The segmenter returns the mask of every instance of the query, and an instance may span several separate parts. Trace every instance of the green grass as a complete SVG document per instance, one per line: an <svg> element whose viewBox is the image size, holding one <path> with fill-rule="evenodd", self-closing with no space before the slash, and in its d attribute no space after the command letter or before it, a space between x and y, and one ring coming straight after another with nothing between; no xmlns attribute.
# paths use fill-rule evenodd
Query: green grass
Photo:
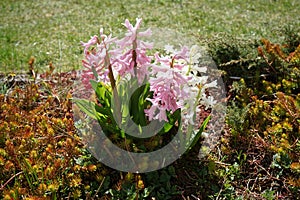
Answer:
<svg viewBox="0 0 300 200"><path fill-rule="evenodd" d="M38 1L26 0L2 0L0 4L0 72L21 71L26 71L28 59L33 55L36 59L36 67L41 71L46 70L49 62L53 62L56 69L64 71L79 68L82 57L82 49L79 41L86 41L93 35L98 34L99 28L103 27L107 33L112 32L118 36L122 28L121 23L127 18L132 21L137 17L142 17L144 21L144 27L155 29L159 28L164 30L156 32L156 38L160 32L161 41L171 43L181 41L194 42L199 38L206 38L211 37L221 32L225 32L236 37L260 39L264 37L277 42L281 40L280 30L284 27L291 25L300 26L300 17L299 13L300 1L296 0L226 0L222 1L186 0L130 0L122 1L96 0L90 1L86 0L50 1L42 0Z"/></svg>

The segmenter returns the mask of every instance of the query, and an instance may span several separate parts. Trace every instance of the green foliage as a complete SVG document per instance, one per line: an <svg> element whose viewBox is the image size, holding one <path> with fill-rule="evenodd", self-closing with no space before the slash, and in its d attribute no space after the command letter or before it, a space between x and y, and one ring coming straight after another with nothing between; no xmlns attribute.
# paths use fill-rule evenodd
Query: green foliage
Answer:
<svg viewBox="0 0 300 200"><path fill-rule="evenodd" d="M251 40L240 38L224 33L218 34L204 41L208 47L209 54L215 62L219 68L219 69L224 71L224 80L225 84L230 85L232 84L234 80L243 78L246 80L257 80L262 73L260 72L261 66L263 63L261 59L257 58L257 47L259 47L260 43L257 39Z"/></svg>
<svg viewBox="0 0 300 200"><path fill-rule="evenodd" d="M177 109L174 113L168 112L167 115L169 121L165 123L155 136L145 139L141 139L125 134L132 131L139 132L139 134L143 134L143 127L150 123L145 116L144 110L152 104L145 98L150 98L152 94L149 83L139 86L137 80L132 79L130 80L122 80L121 83L116 86L116 89L113 93L111 87L102 82L98 83L91 81L92 86L96 93L97 103L91 101L86 99L78 99L74 98L73 101L82 111L90 117L97 120L101 127L103 132L116 144L120 147L130 151L143 152L158 149L167 144L174 135L180 124L181 114L181 110ZM209 121L210 117L207 117L199 129L196 135L192 139L191 143L186 143L192 148L198 141L207 124ZM139 129L136 129L136 124ZM130 91L134 91L131 94ZM134 124L131 123L132 120Z"/></svg>
<svg viewBox="0 0 300 200"><path fill-rule="evenodd" d="M261 196L267 200L273 200L276 198L274 197L275 191L271 190L267 190L263 192L265 193L261 194L263 195Z"/></svg>
<svg viewBox="0 0 300 200"><path fill-rule="evenodd" d="M127 173L124 178L119 180L116 188L111 188L105 192L111 196L111 199L129 199L127 200L136 199L147 199L151 197L154 197L159 200L162 199L171 199L180 193L175 185L172 184L172 180L177 177L176 176L175 168L172 165L162 170L151 172L144 174L137 174Z"/></svg>
<svg viewBox="0 0 300 200"><path fill-rule="evenodd" d="M6 93L8 89L7 84L3 82L1 82L0 85L0 94L6 94Z"/></svg>
<svg viewBox="0 0 300 200"><path fill-rule="evenodd" d="M204 131L211 117L209 115L203 122L199 128L199 129L195 136L194 137L192 142L189 147L189 150L193 148L199 141L199 140L202 135L202 134Z"/></svg>
<svg viewBox="0 0 300 200"><path fill-rule="evenodd" d="M146 183L148 183L149 192L150 191L151 191L151 195L155 197L159 200L170 199L179 194L180 194L176 186L172 184L172 179L176 178L177 177L175 169L173 166L170 166L165 169L164 169L157 171L152 172L145 174L146 178Z"/></svg>
<svg viewBox="0 0 300 200"><path fill-rule="evenodd" d="M226 121L228 125L232 128L231 133L234 137L236 137L241 134L247 134L247 128L249 128L248 122L247 120L249 108L249 106L242 108L237 107L235 103L233 102L231 106L229 108L228 106L227 115Z"/></svg>

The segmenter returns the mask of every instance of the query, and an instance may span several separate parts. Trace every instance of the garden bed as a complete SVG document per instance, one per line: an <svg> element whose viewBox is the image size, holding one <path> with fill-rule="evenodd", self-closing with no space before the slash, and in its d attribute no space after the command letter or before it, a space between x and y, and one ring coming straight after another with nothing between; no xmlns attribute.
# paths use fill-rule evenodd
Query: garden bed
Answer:
<svg viewBox="0 0 300 200"><path fill-rule="evenodd" d="M215 149L206 157L199 160L198 155L201 144L197 144L194 148L171 165L158 171L142 174L122 173L105 166L96 160L86 149L74 126L72 106L72 95L73 83L78 73L74 71L63 73L55 73L50 69L44 74L14 75L1 75L0 119L0 197L4 199L55 199L60 198L75 199L79 198L86 199L198 199L231 199L235 198L254 199L299 199L300 189L300 132L299 127L300 119L299 72L300 46L281 46L264 40L255 47L258 53L253 59L248 58L248 62L239 61L229 62L234 59L218 61L217 51L212 49L211 55L215 57L216 62L224 72L224 79L229 90L227 95L228 107L226 124L219 142ZM34 72L34 65L29 65L30 72ZM249 79L244 75L249 72L253 78ZM239 77L237 81L229 78L234 76ZM259 75L269 73L264 77ZM220 48L220 44L213 48ZM231 51L227 48L222 51Z"/></svg>

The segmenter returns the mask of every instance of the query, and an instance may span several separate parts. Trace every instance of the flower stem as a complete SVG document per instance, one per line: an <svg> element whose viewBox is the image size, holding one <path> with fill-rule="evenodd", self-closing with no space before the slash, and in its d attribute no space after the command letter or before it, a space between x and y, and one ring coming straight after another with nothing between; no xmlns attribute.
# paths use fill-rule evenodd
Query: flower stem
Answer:
<svg viewBox="0 0 300 200"><path fill-rule="evenodd" d="M116 113L116 120L119 125L121 122L121 105L119 99L118 92L116 87L116 83L113 73L111 63L109 63L108 66L109 72L108 74L110 81L112 89L113 95L115 106L117 112Z"/></svg>
<svg viewBox="0 0 300 200"><path fill-rule="evenodd" d="M108 67L109 71L108 75L110 80L112 89L114 90L115 88L116 83L112 70L111 64L109 64Z"/></svg>
<svg viewBox="0 0 300 200"><path fill-rule="evenodd" d="M134 62L134 66L133 67L134 71L134 75L137 76L137 64L136 59L137 55L135 49L133 49L132 56L132 62Z"/></svg>
<svg viewBox="0 0 300 200"><path fill-rule="evenodd" d="M110 61L108 50L105 43L103 41L106 52L105 59L104 57L104 62L105 66L108 66L108 70L109 70L108 74L110 81L112 89L114 101L117 113L116 114L116 120L119 125L121 122L122 117L121 116L121 105L119 99L118 92L116 86L116 80L115 80L112 68Z"/></svg>
<svg viewBox="0 0 300 200"><path fill-rule="evenodd" d="M134 67L133 65L134 73L135 77L137 77L137 55L136 51L137 45L136 38L133 42L133 46L132 57L132 62L134 62Z"/></svg>

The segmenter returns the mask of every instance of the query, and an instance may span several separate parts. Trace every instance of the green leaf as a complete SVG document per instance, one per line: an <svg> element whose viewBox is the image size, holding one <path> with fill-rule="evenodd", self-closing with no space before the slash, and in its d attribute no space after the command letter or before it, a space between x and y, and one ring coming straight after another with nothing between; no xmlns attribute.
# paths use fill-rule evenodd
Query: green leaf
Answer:
<svg viewBox="0 0 300 200"><path fill-rule="evenodd" d="M98 115L99 115L108 116L106 117L112 118L113 116L110 108L97 105L96 103L95 105L95 110L96 110Z"/></svg>
<svg viewBox="0 0 300 200"><path fill-rule="evenodd" d="M201 126L199 130L195 136L190 146L189 147L190 150L193 146L195 146L202 134L202 133L206 127L211 117L212 116L208 116L204 121Z"/></svg>
<svg viewBox="0 0 300 200"><path fill-rule="evenodd" d="M112 94L111 93L106 85L103 84L105 83L98 83L96 88L95 91L96 94L101 105L103 105L105 107L110 107L111 102L111 98Z"/></svg>
<svg viewBox="0 0 300 200"><path fill-rule="evenodd" d="M144 126L148 123L147 122L144 111L145 107L145 106L147 103L145 99L147 96L149 92L149 84L145 84L134 91L134 92L130 98L130 113L132 117L134 122L139 125Z"/></svg>
<svg viewBox="0 0 300 200"><path fill-rule="evenodd" d="M176 122L176 121L180 120L181 116L181 109L177 109L173 114L169 115L168 119L169 117L169 123L174 125Z"/></svg>
<svg viewBox="0 0 300 200"><path fill-rule="evenodd" d="M98 83L98 82L92 79L91 78L90 83L94 91L97 89Z"/></svg>
<svg viewBox="0 0 300 200"><path fill-rule="evenodd" d="M174 125L169 123L165 123L163 129L158 133L162 134L166 133L171 130L171 129Z"/></svg>
<svg viewBox="0 0 300 200"><path fill-rule="evenodd" d="M105 133L111 132L112 133L116 133L120 132L120 130L117 125L110 108L108 107L98 106L100 105L95 104L96 115L98 122L102 129ZM120 134L122 138L122 133L120 133Z"/></svg>
<svg viewBox="0 0 300 200"><path fill-rule="evenodd" d="M138 111L139 109L138 113L139 121L140 125L144 126L148 123L147 122L144 110L146 108L145 103L146 105L146 100L145 100L148 95L150 87L149 83L148 85L147 83L144 87L144 89L141 94L139 98L138 107Z"/></svg>
<svg viewBox="0 0 300 200"><path fill-rule="evenodd" d="M92 71L95 78L98 79L98 77L99 77L97 72L94 66L92 66Z"/></svg>
<svg viewBox="0 0 300 200"><path fill-rule="evenodd" d="M163 128L159 133L159 134L163 134L169 132L174 125L177 121L180 121L181 117L181 109L177 109L173 114L168 113L167 116L168 114L168 118L169 122L165 123Z"/></svg>
<svg viewBox="0 0 300 200"><path fill-rule="evenodd" d="M126 136L124 130L120 130L120 134L121 138L125 138Z"/></svg>
<svg viewBox="0 0 300 200"><path fill-rule="evenodd" d="M75 104L80 108L80 110L87 114L88 116L94 119L97 119L96 114L95 105L96 104L92 102L87 100L88 99L82 99L74 98L72 99Z"/></svg>

